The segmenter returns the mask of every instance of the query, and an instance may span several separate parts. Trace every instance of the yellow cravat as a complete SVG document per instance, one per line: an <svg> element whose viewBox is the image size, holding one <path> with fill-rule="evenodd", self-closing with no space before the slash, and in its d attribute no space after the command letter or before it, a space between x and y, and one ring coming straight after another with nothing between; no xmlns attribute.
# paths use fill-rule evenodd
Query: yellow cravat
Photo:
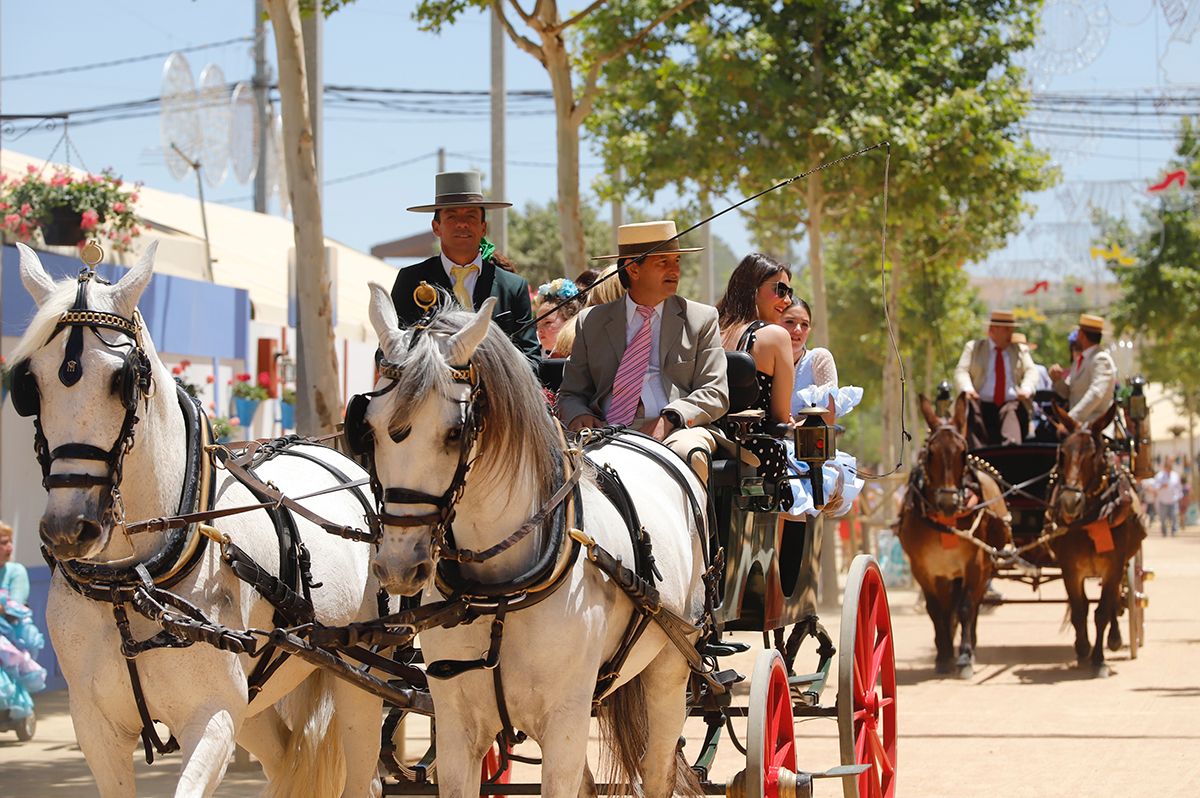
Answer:
<svg viewBox="0 0 1200 798"><path fill-rule="evenodd" d="M466 285L466 280L470 274L477 274L480 270L478 266L474 264L470 264L465 266L451 266L451 273L454 283L454 293L460 305L469 312L474 310L473 302Z"/></svg>

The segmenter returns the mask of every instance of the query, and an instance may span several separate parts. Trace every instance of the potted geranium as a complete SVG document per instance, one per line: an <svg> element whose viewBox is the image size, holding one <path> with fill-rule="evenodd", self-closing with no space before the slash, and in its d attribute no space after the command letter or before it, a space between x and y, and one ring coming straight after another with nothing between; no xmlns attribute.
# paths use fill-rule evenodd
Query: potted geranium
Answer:
<svg viewBox="0 0 1200 798"><path fill-rule="evenodd" d="M228 443L232 438L233 432L240 427L240 419L236 416L229 417L221 416L216 416L211 419L212 432L218 443Z"/></svg>
<svg viewBox="0 0 1200 798"><path fill-rule="evenodd" d="M239 373L229 382L236 409L236 415L245 422L247 429L251 425L260 402L268 398L269 375L264 371L258 375L258 379L255 383L251 374L247 373Z"/></svg>
<svg viewBox="0 0 1200 798"><path fill-rule="evenodd" d="M296 393L294 389L288 388L284 388L281 393L281 426L283 430L287 431L295 428L295 405Z"/></svg>
<svg viewBox="0 0 1200 798"><path fill-rule="evenodd" d="M191 365L190 360L180 360L178 365L172 367L171 371L177 383L191 398L199 398L200 387L196 384L191 382L188 377L187 372Z"/></svg>
<svg viewBox="0 0 1200 798"><path fill-rule="evenodd" d="M12 180L0 174L0 217L4 231L21 241L28 241L38 232L46 245L82 245L85 238L107 239L115 252L131 249L133 239L141 233L134 212L134 206L138 199L138 184L128 189L111 170L79 176L61 167L48 176L31 163L24 178Z"/></svg>

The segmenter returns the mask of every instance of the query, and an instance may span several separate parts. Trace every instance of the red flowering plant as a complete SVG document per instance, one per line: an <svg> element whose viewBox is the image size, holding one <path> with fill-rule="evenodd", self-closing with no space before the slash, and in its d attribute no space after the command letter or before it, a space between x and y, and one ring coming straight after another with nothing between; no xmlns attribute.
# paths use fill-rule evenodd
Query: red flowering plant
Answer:
<svg viewBox="0 0 1200 798"><path fill-rule="evenodd" d="M10 179L0 174L0 229L21 241L28 241L39 231L45 240L45 230L57 212L66 211L79 215L78 228L67 232L70 239L89 238L107 239L114 251L127 251L141 231L134 213L140 183L128 188L109 168L98 174L76 175L61 167L48 176L31 163L23 179Z"/></svg>
<svg viewBox="0 0 1200 798"><path fill-rule="evenodd" d="M199 395L199 388L198 384L191 382L188 376L188 370L192 364L190 361L185 359L171 369L171 372L177 382L189 396L196 399Z"/></svg>
<svg viewBox="0 0 1200 798"><path fill-rule="evenodd" d="M229 381L232 395L237 398L259 401L266 400L269 396L268 386L270 377L264 372L259 374L257 382L252 382L253 378L250 373L242 373L235 375L234 379Z"/></svg>

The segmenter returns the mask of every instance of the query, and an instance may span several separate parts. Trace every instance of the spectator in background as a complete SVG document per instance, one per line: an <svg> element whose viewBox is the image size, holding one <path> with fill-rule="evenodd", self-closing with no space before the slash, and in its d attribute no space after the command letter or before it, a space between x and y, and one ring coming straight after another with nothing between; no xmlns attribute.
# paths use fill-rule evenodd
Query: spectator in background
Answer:
<svg viewBox="0 0 1200 798"><path fill-rule="evenodd" d="M589 268L582 271L574 280L581 292L585 290L595 283L601 273L595 269Z"/></svg>
<svg viewBox="0 0 1200 798"><path fill-rule="evenodd" d="M29 599L30 587L27 570L22 564L11 561L14 550L13 528L0 520L0 589L7 590L11 598L18 603L27 604Z"/></svg>
<svg viewBox="0 0 1200 798"><path fill-rule="evenodd" d="M1162 537L1167 537L1169 527L1171 536L1177 535L1179 524L1179 505L1182 498L1182 484L1179 474L1174 471L1171 459L1165 458L1161 469L1154 478L1157 511L1159 518Z"/></svg>
<svg viewBox="0 0 1200 798"><path fill-rule="evenodd" d="M533 314L537 320L537 335L542 348L544 357L563 357L570 354L569 346L565 352L558 347L560 332L582 309L582 302L575 299L581 292L576 283L567 278L558 278L550 282L542 284L538 289L533 302Z"/></svg>

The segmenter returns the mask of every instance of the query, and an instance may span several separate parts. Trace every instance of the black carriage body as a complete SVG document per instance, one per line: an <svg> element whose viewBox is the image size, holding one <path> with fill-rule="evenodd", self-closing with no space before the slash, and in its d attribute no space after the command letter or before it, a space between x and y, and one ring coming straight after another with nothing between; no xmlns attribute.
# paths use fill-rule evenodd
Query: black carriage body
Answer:
<svg viewBox="0 0 1200 798"><path fill-rule="evenodd" d="M1020 445L986 447L974 450L972 454L992 466L1009 485L1024 485L1021 489L1010 494L1005 498L1011 517L1011 526L1014 546L1018 548L1035 540L1043 533L1046 503L1050 492L1050 474L1054 467L1058 448L1056 443L1027 442ZM1057 566L1048 546L1043 545L1029 551L1024 557L1030 564L1042 567Z"/></svg>

